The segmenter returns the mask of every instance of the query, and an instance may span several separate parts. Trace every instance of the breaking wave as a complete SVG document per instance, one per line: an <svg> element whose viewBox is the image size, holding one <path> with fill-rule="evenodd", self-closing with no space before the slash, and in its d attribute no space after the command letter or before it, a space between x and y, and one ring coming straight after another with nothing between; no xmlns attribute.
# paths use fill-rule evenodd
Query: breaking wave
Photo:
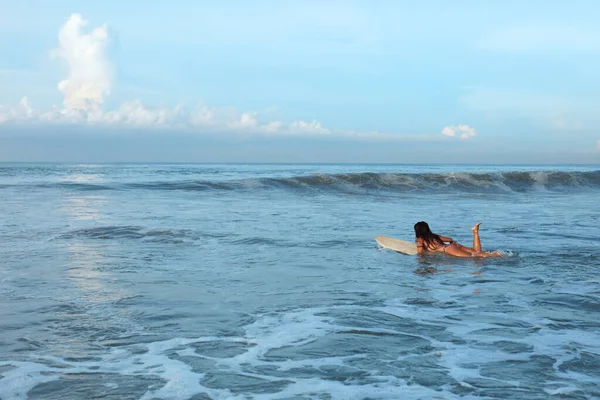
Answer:
<svg viewBox="0 0 600 400"><path fill-rule="evenodd" d="M119 182L98 184L73 182L53 182L18 184L40 188L54 187L65 190L91 191L114 190L211 191L262 190L288 190L358 192L371 191L452 193L457 192L488 193L493 192L502 193L546 190L551 191L596 190L600 189L600 170L571 172L561 171L537 171L474 173L463 172L453 173L360 173L316 174L286 177L260 177L247 179L217 180L188 179L182 180L134 182ZM14 185L2 185L0 189L5 189Z"/></svg>

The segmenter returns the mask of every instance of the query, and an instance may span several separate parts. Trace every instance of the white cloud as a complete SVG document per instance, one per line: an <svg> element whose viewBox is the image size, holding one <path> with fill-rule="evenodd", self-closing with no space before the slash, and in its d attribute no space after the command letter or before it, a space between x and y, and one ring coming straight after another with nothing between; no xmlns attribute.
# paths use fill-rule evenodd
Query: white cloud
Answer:
<svg viewBox="0 0 600 400"><path fill-rule="evenodd" d="M334 130L323 127L321 123L315 120L309 121L298 120L288 124L281 121L263 121L262 115L257 112L240 112L230 107L209 107L204 104L187 111L183 106L169 107L148 107L138 100L123 103L119 109L106 111L100 109L92 110L82 110L54 107L50 110L38 111L32 108L25 96L17 107L0 107L0 123L25 124L42 124L95 126L116 127L138 129L174 129L204 134L228 133L233 134L254 134L288 136L334 136L373 142L438 141L437 135L421 134L400 134L360 131ZM459 134L466 134L468 130L459 132Z"/></svg>
<svg viewBox="0 0 600 400"><path fill-rule="evenodd" d="M305 121L299 119L288 124L276 119L276 108L271 108L262 113L254 111L239 111L232 107L212 107L202 104L190 110L180 105L173 107L150 107L137 100L125 102L115 110L103 110L102 105L111 92L113 81L112 73L113 68L107 55L107 47L109 40L107 28L103 25L92 29L90 33L84 33L83 29L88 23L78 14L72 14L60 29L58 37L59 45L52 55L66 62L68 69L68 76L58 84L58 88L64 95L62 107L54 106L48 110L36 110L31 106L27 97L23 98L18 106L6 107L0 106L0 123L25 124L75 124L113 127L179 129L203 133L218 133L218 132L315 136L334 135L369 140L400 141L409 140L435 140L433 135L399 135L374 132L363 132L332 130L325 127L317 120ZM470 131L465 129L461 134L468 135Z"/></svg>
<svg viewBox="0 0 600 400"><path fill-rule="evenodd" d="M94 114L87 114L93 118L91 119L88 118L88 122L101 124L133 126L141 127L158 126L174 126L185 117L180 106L172 108L149 108L143 105L141 101L136 100L122 104L118 110Z"/></svg>
<svg viewBox="0 0 600 400"><path fill-rule="evenodd" d="M81 31L88 23L78 14L72 14L59 31L59 47L52 53L57 57L61 58L66 61L69 71L68 78L58 83L58 88L64 95L64 104L66 108L80 110L97 110L110 93L112 80L112 68L106 53L108 41L108 34L106 26L95 27L88 35Z"/></svg>
<svg viewBox="0 0 600 400"><path fill-rule="evenodd" d="M464 140L468 139L476 135L476 130L468 125L461 124L456 126L448 126L444 127L441 133L446 136L453 137L457 136Z"/></svg>
<svg viewBox="0 0 600 400"><path fill-rule="evenodd" d="M310 122L302 121L294 121L290 126L290 131L293 133L306 133L327 134L332 132L325 128L318 121L314 120Z"/></svg>
<svg viewBox="0 0 600 400"><path fill-rule="evenodd" d="M115 126L135 128L178 128L201 132L216 132L282 134L306 134L310 135L332 133L329 129L324 128L318 121L314 120L310 122L299 120L287 125L280 121L262 121L262 116L256 111L241 112L229 107L211 107L204 105L199 106L189 111L180 105L175 107L148 107L138 100L123 103L118 109L105 111L99 108L94 108L86 110L64 107L54 107L49 110L39 111L32 108L25 96L17 107L0 107L0 123L33 123L70 124Z"/></svg>
<svg viewBox="0 0 600 400"><path fill-rule="evenodd" d="M280 121L274 121L267 123L263 128L265 133L276 133L281 130L281 129L283 125Z"/></svg>
<svg viewBox="0 0 600 400"><path fill-rule="evenodd" d="M139 127L186 128L199 130L277 133L301 132L318 133L326 130L317 122L297 121L288 126L278 121L262 122L258 113L253 111L241 112L229 107L209 107L202 104L191 111L184 111L183 107L148 107L139 100L125 102L117 110L103 110L101 106L111 91L112 83L112 66L107 56L108 32L106 26L95 27L90 33L81 32L88 23L78 14L72 14L60 29L58 37L59 47L51 53L56 57L66 61L69 76L58 84L58 88L64 95L63 108L55 107L49 110L35 111L29 104L27 97L23 98L19 106L13 107L0 107L0 123L63 123Z"/></svg>
<svg viewBox="0 0 600 400"><path fill-rule="evenodd" d="M110 93L112 84L112 67L107 56L108 33L106 26L97 27L86 34L81 31L88 23L78 14L72 14L59 30L59 47L51 54L65 61L68 67L68 77L58 84L58 89L64 94L63 107L54 107L50 110L40 111L34 110L30 105L27 97L23 98L17 107L0 107L0 123L39 123L78 124L154 128L182 128L203 132L243 132L273 134L322 134L331 132L315 120L310 122L299 120L287 125L280 121L264 121L261 115L254 111L240 112L232 107L210 107L202 104L190 111L186 111L182 106L171 107L148 107L139 100L125 102L117 110L103 110L101 105ZM272 110L265 113L270 114Z"/></svg>
<svg viewBox="0 0 600 400"><path fill-rule="evenodd" d="M30 105L27 97L23 97L20 102L18 106L14 107L8 107L0 106L0 123L28 120L34 118L34 112Z"/></svg>
<svg viewBox="0 0 600 400"><path fill-rule="evenodd" d="M442 134L447 136L454 137L456 134L456 132L454 128L449 126L443 127Z"/></svg>

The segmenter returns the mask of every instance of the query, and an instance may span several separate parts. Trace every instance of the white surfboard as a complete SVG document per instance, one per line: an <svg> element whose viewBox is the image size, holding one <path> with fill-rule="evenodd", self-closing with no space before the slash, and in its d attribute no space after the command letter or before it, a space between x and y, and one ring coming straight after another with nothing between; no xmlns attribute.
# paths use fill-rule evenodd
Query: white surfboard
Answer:
<svg viewBox="0 0 600 400"><path fill-rule="evenodd" d="M410 255L417 255L417 248L415 243L380 235L375 237L375 239L379 245L385 248L390 249L403 254Z"/></svg>

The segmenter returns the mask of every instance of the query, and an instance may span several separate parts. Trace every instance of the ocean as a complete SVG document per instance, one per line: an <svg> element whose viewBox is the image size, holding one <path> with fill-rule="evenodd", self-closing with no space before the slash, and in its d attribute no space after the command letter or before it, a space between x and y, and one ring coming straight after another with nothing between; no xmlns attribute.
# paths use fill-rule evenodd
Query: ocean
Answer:
<svg viewBox="0 0 600 400"><path fill-rule="evenodd" d="M0 399L516 399L600 399L600 166L497 165L119 164L4 164L0 166ZM379 248L373 237L379 234L414 241L413 224L424 219L434 231L469 246L472 242L471 226L480 221L483 249L503 252L502 259L457 259L441 255L407 256Z"/></svg>

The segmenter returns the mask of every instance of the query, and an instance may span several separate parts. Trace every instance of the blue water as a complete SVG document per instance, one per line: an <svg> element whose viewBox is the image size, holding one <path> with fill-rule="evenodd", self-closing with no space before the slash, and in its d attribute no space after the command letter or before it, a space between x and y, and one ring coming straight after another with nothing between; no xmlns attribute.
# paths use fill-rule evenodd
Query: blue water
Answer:
<svg viewBox="0 0 600 400"><path fill-rule="evenodd" d="M0 164L0 399L520 399L600 399L600 167L594 166L345 165L267 165L143 164L124 165ZM416 258L377 248L374 237L380 234L413 241L412 224L425 219L434 231L470 246L472 225L480 220L483 249L502 251L500 259L455 259L437 255Z"/></svg>

